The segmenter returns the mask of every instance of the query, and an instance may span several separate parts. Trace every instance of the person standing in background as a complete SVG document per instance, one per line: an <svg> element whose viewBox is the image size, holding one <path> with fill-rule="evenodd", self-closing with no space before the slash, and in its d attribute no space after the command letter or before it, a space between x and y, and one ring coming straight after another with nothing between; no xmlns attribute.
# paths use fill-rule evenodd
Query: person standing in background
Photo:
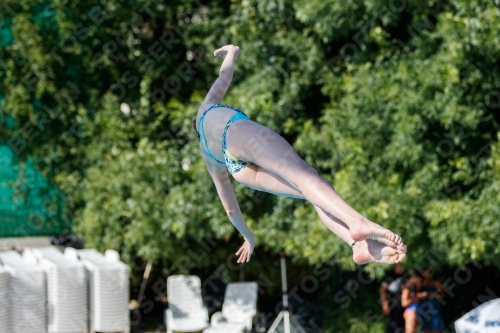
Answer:
<svg viewBox="0 0 500 333"><path fill-rule="evenodd" d="M384 315L387 316L386 327L386 333L404 333L405 329L405 324L403 316L404 309L401 304L401 294L406 280L406 276L404 268L401 264L397 263L394 267L393 271L388 272L383 279L380 289L380 298Z"/></svg>
<svg viewBox="0 0 500 333"><path fill-rule="evenodd" d="M405 309L403 315L405 322L405 333L416 333L419 325L419 307L421 300L426 299L429 293L421 291L422 283L422 277L418 275L413 275L408 278L405 284L402 291L401 298L401 304Z"/></svg>
<svg viewBox="0 0 500 333"><path fill-rule="evenodd" d="M419 315L422 321L422 329L424 333L438 333L444 330L445 327L441 312L441 301L445 295L445 294L440 281L433 278L429 269L427 269L422 272L423 277L421 289L422 292L427 292L427 297L420 302L419 311Z"/></svg>

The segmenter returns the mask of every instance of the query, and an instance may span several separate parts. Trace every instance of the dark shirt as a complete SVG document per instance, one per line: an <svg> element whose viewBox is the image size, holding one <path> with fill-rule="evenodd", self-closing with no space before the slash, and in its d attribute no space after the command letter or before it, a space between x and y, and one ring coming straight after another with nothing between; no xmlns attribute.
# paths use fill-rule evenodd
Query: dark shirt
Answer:
<svg viewBox="0 0 500 333"><path fill-rule="evenodd" d="M386 297L388 301L390 309L390 316L395 315L397 316L402 314L403 308L401 305L401 294L405 283L406 277L405 275L398 275L392 271L386 274L382 281L382 286L387 286L388 290L386 294Z"/></svg>
<svg viewBox="0 0 500 333"><path fill-rule="evenodd" d="M441 304L437 296L432 296L428 298L421 301L421 307L428 312L434 315L440 315L441 309ZM438 292L438 288L434 285L430 284L432 285L426 285L422 286L421 291L424 291L430 293L436 293Z"/></svg>

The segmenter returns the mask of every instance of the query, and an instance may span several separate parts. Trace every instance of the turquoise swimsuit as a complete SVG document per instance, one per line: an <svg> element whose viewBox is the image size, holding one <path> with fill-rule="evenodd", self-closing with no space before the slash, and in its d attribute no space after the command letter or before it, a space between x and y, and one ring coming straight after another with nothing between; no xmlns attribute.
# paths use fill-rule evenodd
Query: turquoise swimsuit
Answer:
<svg viewBox="0 0 500 333"><path fill-rule="evenodd" d="M199 133L200 139L200 148L209 156L219 163L225 164L229 172L233 174L239 171L252 164L252 162L248 162L242 161L236 158L228 151L226 141L226 136L229 126L233 123L238 120L249 120L249 117L245 115L242 111L234 107L222 104L214 104L205 111L200 118L197 128ZM238 112L227 122L223 132L222 139L222 151L224 156L225 162L219 160L210 152L204 130L204 123L203 121L206 114L211 110L218 107L222 107L232 109Z"/></svg>

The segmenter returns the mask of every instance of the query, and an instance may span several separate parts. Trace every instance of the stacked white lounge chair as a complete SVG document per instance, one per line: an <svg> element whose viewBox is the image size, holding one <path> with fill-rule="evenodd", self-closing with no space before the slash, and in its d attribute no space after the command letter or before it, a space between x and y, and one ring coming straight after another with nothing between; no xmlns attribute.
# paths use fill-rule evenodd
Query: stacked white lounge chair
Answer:
<svg viewBox="0 0 500 333"><path fill-rule="evenodd" d="M47 318L46 297L46 283L45 274L42 268L35 264L29 264L15 251L0 252L0 260L10 275L9 284L10 288L10 332L21 333L46 333L47 329L46 316Z"/></svg>
<svg viewBox="0 0 500 333"><path fill-rule="evenodd" d="M238 282L234 283L229 283L226 287L223 306L221 312L217 312L212 315L211 326L203 331L205 333L218 333L222 332L227 333L251 332L254 318L257 313L257 300L258 284L255 282Z"/></svg>
<svg viewBox="0 0 500 333"><path fill-rule="evenodd" d="M48 247L41 249L25 249L23 253L23 258L28 262L37 263L46 271L47 281L48 333L82 333L88 331L87 292L87 282L85 268L82 262L67 259L62 252L55 248Z"/></svg>
<svg viewBox="0 0 500 333"><path fill-rule="evenodd" d="M118 253L113 250L107 250L104 255L92 249L80 250L76 250L72 248L65 248L65 256L69 259L82 261L88 273L89 283L89 298L90 332L130 332L130 321L128 305L129 297L129 267L120 261Z"/></svg>
<svg viewBox="0 0 500 333"><path fill-rule="evenodd" d="M202 301L201 288L201 283L199 278L196 276L173 275L168 277L167 282L168 310L166 310L166 318L167 333L178 332L195 332L200 331L209 326L208 319L208 312Z"/></svg>
<svg viewBox="0 0 500 333"><path fill-rule="evenodd" d="M0 263L0 333L10 333L10 307L9 305L10 301L9 288L10 290L9 281L9 273Z"/></svg>

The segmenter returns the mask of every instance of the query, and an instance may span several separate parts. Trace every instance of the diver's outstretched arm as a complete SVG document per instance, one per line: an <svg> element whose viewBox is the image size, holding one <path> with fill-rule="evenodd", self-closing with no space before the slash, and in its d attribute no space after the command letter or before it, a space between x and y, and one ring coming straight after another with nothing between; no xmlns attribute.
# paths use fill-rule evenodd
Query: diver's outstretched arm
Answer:
<svg viewBox="0 0 500 333"><path fill-rule="evenodd" d="M219 76L216 80L207 94L203 104L217 104L221 103L223 98L227 91L231 83L233 76L235 64L237 58L239 54L240 50L238 46L230 45L226 45L214 51L214 56L225 56L224 60L219 71Z"/></svg>
<svg viewBox="0 0 500 333"><path fill-rule="evenodd" d="M217 192L229 219L237 229L244 237L245 241L242 247L235 253L239 257L237 262L248 262L253 252L255 244L255 239L252 233L246 223L239 207L233 187L232 187L228 173L224 165L220 164L216 164L202 153L206 163L208 171L212 178L216 187Z"/></svg>

